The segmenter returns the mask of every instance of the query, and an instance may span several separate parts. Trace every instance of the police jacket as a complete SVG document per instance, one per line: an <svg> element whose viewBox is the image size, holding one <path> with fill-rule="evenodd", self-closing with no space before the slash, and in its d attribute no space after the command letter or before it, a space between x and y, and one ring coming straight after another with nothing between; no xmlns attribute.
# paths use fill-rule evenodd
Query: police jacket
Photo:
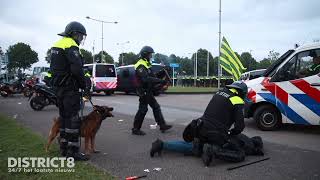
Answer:
<svg viewBox="0 0 320 180"><path fill-rule="evenodd" d="M136 72L136 76L138 83L137 91L140 96L142 92L143 93L150 93L156 84L163 82L164 81L160 79L155 76L151 69L152 65L151 64L148 60L144 59L139 59L135 65L134 66Z"/></svg>
<svg viewBox="0 0 320 180"><path fill-rule="evenodd" d="M244 123L244 114L243 116L244 100L236 94L238 93L236 89L231 89L225 88L219 91L213 96L208 105L202 117L201 117L203 124L204 129L208 131L216 131L220 133L227 134L230 128L234 123L234 127L235 128L231 129L231 134L234 135L240 134L243 130L245 126Z"/></svg>
<svg viewBox="0 0 320 180"><path fill-rule="evenodd" d="M84 89L86 86L83 69L83 61L79 51L79 48L76 42L72 38L68 37L63 37L62 39L55 43L51 49L51 62L50 66L52 73L52 85L55 87L64 88L70 90L79 90L79 88Z"/></svg>

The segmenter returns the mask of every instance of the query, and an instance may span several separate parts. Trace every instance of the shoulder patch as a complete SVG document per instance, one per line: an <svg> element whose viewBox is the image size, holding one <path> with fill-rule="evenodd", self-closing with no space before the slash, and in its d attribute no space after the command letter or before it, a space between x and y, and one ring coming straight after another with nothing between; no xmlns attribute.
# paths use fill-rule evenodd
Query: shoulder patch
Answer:
<svg viewBox="0 0 320 180"><path fill-rule="evenodd" d="M243 104L244 104L244 100L238 96L234 96L230 98L229 99L233 105L235 105L240 104L238 105Z"/></svg>

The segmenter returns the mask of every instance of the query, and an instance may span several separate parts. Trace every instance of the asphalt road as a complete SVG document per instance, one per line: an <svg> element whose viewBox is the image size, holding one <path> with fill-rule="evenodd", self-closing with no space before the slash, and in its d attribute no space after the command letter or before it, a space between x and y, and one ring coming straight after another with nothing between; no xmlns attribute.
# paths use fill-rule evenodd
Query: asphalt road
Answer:
<svg viewBox="0 0 320 180"><path fill-rule="evenodd" d="M270 157L271 159L263 162L231 171L225 169L242 163L232 164L219 161L215 161L209 168L204 167L200 159L169 152L164 153L162 157L150 158L149 153L151 142L158 138L165 140L172 140L181 139L181 135L184 125L188 123L191 119L201 116L212 95L162 95L157 98L162 108L164 116L169 123L174 124L174 128L165 134L160 133L159 131L150 129L149 125L155 123L150 108L143 127L148 135L141 137L131 135L130 130L134 115L137 109L137 104L138 98L133 95L118 95L109 96L94 96L93 101L96 104L104 104L115 108L114 117L103 122L97 136L97 148L102 152L99 154L93 154L89 162L122 179L127 176L148 174L147 179L263 179L320 179L320 157L319 153L320 149L319 136L320 138L320 132L319 128L313 127L307 127L287 126L279 131L269 132L258 131L252 120L246 120L246 129L245 133L250 136L261 135L265 142L265 157ZM0 98L0 112L9 115L25 126L46 137L49 131L53 117L57 116L58 112L54 106L46 107L43 111L37 112L33 111L29 106L26 98L19 96L7 98ZM249 156L243 163L252 161L261 159L262 157ZM92 108L87 104L85 110L85 114ZM157 167L163 168L160 172L151 170ZM145 173L143 169L149 169L151 173Z"/></svg>

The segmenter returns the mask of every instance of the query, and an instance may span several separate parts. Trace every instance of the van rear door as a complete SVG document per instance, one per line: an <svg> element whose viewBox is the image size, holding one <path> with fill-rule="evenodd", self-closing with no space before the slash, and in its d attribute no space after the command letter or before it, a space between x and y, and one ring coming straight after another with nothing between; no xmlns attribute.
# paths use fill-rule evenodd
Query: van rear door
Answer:
<svg viewBox="0 0 320 180"><path fill-rule="evenodd" d="M95 69L94 79L95 87L96 90L114 90L117 86L117 80L116 75L115 66L111 64L96 64Z"/></svg>

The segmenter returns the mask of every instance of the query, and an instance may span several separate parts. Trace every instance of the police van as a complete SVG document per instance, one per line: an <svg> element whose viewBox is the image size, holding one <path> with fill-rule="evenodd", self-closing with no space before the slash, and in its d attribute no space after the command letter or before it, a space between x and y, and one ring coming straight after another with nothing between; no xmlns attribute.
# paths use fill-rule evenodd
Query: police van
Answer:
<svg viewBox="0 0 320 180"><path fill-rule="evenodd" d="M262 130L274 130L284 123L307 125L320 125L320 75L319 71L320 67L320 43L314 43L295 48L286 52L266 70L263 76L246 82L248 86L248 101L245 106L245 117L253 117L258 127Z"/></svg>
<svg viewBox="0 0 320 180"><path fill-rule="evenodd" d="M91 75L92 87L92 92L98 92L96 93L104 92L109 95L114 93L114 92L117 87L117 76L114 64L100 63L97 63L93 64L85 64L84 66L84 70L88 70Z"/></svg>

